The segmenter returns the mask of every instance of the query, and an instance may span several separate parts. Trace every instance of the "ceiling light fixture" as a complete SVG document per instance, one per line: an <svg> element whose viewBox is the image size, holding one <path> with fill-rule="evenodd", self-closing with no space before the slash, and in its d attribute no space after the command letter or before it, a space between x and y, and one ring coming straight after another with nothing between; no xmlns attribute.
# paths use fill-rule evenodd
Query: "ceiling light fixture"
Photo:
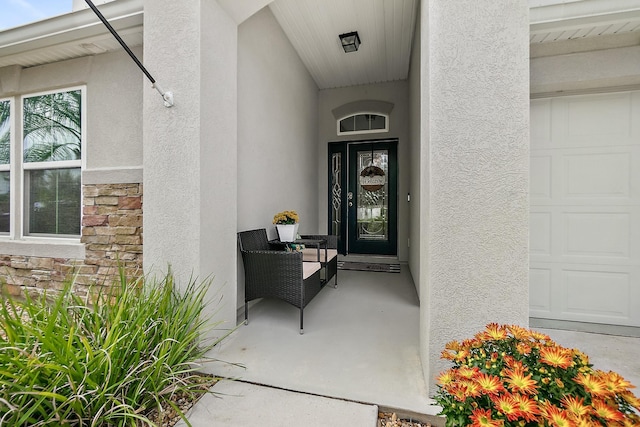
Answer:
<svg viewBox="0 0 640 427"><path fill-rule="evenodd" d="M358 50L361 43L357 30L353 32L346 33L339 35L341 43L343 49L345 53L354 52Z"/></svg>

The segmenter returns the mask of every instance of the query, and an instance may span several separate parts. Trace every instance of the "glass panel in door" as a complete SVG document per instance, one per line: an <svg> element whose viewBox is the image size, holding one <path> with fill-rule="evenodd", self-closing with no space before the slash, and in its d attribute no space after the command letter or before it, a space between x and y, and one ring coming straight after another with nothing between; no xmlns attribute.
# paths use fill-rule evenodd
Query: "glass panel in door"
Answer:
<svg viewBox="0 0 640 427"><path fill-rule="evenodd" d="M396 255L397 246L397 185L396 142L381 142L353 144L349 145L349 173L348 212L349 219L348 242L348 253Z"/></svg>
<svg viewBox="0 0 640 427"><path fill-rule="evenodd" d="M388 230L388 150L375 150L373 151L359 151L357 155L359 190L357 194L356 205L357 239L372 241L388 241Z"/></svg>

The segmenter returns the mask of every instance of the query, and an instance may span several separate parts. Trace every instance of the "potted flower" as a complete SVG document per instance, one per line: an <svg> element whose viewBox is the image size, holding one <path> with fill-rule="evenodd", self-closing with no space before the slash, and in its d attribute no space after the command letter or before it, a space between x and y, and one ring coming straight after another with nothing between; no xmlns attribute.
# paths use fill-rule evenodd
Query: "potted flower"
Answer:
<svg viewBox="0 0 640 427"><path fill-rule="evenodd" d="M290 210L283 211L276 214L273 219L273 223L276 227L280 241L285 242L292 242L296 240L299 223L299 217L296 211Z"/></svg>
<svg viewBox="0 0 640 427"><path fill-rule="evenodd" d="M561 347L544 334L513 325L500 325L492 323L474 337L461 342L453 341L446 345L441 357L454 363L454 367L438 376L438 390L433 399L443 408L440 414L446 416L446 426L529 427L629 426L640 425L640 400L629 389L634 387L617 373L594 370L587 356L578 350Z"/></svg>

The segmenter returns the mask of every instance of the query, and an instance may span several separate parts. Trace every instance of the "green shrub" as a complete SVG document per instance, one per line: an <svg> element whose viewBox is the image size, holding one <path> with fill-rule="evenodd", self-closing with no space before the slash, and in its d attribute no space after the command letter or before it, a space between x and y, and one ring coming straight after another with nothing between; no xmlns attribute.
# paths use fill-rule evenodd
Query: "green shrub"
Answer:
<svg viewBox="0 0 640 427"><path fill-rule="evenodd" d="M216 342L203 344L203 337L213 325L204 313L209 282L197 284L192 280L185 289L176 289L173 277L170 272L160 281L143 280L128 282L123 276L119 285L97 296L96 303L89 305L73 292L73 284L69 283L60 294L34 298L26 295L24 301L6 300L0 308L0 426L129 426L154 425L145 414L171 403L174 393L204 393L203 386L194 381L199 365L195 364Z"/></svg>

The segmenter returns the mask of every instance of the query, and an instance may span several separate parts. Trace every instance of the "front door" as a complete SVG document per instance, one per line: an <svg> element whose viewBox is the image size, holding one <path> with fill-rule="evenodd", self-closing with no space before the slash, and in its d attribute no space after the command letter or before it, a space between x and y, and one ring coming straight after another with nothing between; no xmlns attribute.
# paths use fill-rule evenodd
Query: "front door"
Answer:
<svg viewBox="0 0 640 427"><path fill-rule="evenodd" d="M341 253L397 255L397 140L383 140L381 141L366 141L331 143L329 149L330 178L329 189L329 232L339 236L339 249Z"/></svg>

